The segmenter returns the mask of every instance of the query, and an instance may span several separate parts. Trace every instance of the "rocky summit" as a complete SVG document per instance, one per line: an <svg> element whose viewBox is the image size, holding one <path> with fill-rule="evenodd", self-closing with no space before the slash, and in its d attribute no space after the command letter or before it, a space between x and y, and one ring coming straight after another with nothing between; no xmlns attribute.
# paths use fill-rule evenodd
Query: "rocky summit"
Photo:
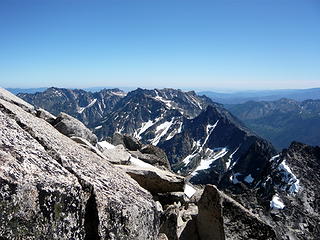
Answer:
<svg viewBox="0 0 320 240"><path fill-rule="evenodd" d="M156 239L159 231L159 213L150 193L143 189L130 177L96 154L84 148L66 136L57 131L52 125L34 115L35 109L1 89L0 102L0 157L1 161L0 182L0 235L2 239L122 239Z"/></svg>
<svg viewBox="0 0 320 240"><path fill-rule="evenodd" d="M41 110L0 88L0 239L139 239L199 240L216 239L268 239L291 240L318 239L320 232L319 186L320 152L319 148L296 142L278 153L269 142L258 136L220 105L194 93L171 89L155 90L138 89L127 94L112 90L102 90L117 96L117 101L94 123L80 122L81 117L66 108L61 109L67 113L54 113L49 108ZM89 105L83 112L93 110L95 105L108 101L107 97ZM50 88L54 93L53 98L60 96L60 89ZM67 92L77 99L76 90L62 90ZM91 132L87 127L92 123Z"/></svg>

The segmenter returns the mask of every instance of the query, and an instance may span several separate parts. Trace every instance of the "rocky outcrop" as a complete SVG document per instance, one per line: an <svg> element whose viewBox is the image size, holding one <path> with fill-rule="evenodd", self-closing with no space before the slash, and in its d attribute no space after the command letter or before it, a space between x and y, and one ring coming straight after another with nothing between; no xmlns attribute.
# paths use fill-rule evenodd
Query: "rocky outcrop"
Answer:
<svg viewBox="0 0 320 240"><path fill-rule="evenodd" d="M265 210L260 216L269 220L277 231L279 239L317 239L320 234L320 208L319 202L320 196L319 192L320 180L320 147L313 147L297 142L293 142L288 149L283 150L280 154L270 159L271 166L270 171L266 173L260 184L256 187L258 192L257 197ZM245 199L238 199L242 201L246 204Z"/></svg>
<svg viewBox="0 0 320 240"><path fill-rule="evenodd" d="M200 239L198 235L198 231L195 220L198 212L197 206L193 204L187 205L181 205L177 203L170 206L168 206L162 215L161 219L161 223L160 232L165 234L169 239L178 240L186 240L190 239L195 240Z"/></svg>
<svg viewBox="0 0 320 240"><path fill-rule="evenodd" d="M165 152L161 149L160 148L150 144L146 144L148 145L144 145L139 151L145 155L150 156L150 160L149 160L151 164L155 164L159 166L163 166L167 168L167 169L171 169L170 164L167 157Z"/></svg>
<svg viewBox="0 0 320 240"><path fill-rule="evenodd" d="M252 213L237 202L235 200L220 192L222 199L223 221L225 234L225 238L229 240L246 239L256 239L275 240L279 238L276 235L276 229L273 229L273 227L265 222L257 216Z"/></svg>
<svg viewBox="0 0 320 240"><path fill-rule="evenodd" d="M56 119L56 117L47 111L41 108L37 108L39 109L36 109L36 116L43 119L51 124L54 124L54 122Z"/></svg>
<svg viewBox="0 0 320 240"><path fill-rule="evenodd" d="M138 140L128 135L123 135L123 141L124 145L128 150L132 151L136 151L141 149L142 145Z"/></svg>
<svg viewBox="0 0 320 240"><path fill-rule="evenodd" d="M0 236L5 239L124 239L158 239L159 213L150 193L143 189L127 175L110 164L104 159L82 147L77 143L60 133L44 120L33 115L32 108L26 104L7 97L7 93L1 90L0 101L0 204Z"/></svg>
<svg viewBox="0 0 320 240"><path fill-rule="evenodd" d="M234 200L220 191L213 185L206 185L204 189L197 192L193 198L184 202L180 201L166 207L163 214L162 213L160 231L166 234L170 239L183 240L187 240L191 239L195 240L220 239L236 240L241 239L259 239L274 240L278 239L273 228Z"/></svg>
<svg viewBox="0 0 320 240"><path fill-rule="evenodd" d="M221 195L216 188L212 185L207 185L204 190L202 195L198 203L197 227L200 239L209 239L224 240L225 238L224 227L222 213L222 202Z"/></svg>
<svg viewBox="0 0 320 240"><path fill-rule="evenodd" d="M112 137L107 138L107 141L111 143L113 145L119 147L117 146L122 146L129 151L132 156L152 165L160 167L164 167L166 169L171 170L170 164L167 157L165 152L161 149L160 148L150 144L142 144L140 141L133 137L128 135L123 135L119 133L114 133Z"/></svg>
<svg viewBox="0 0 320 240"><path fill-rule="evenodd" d="M138 182L140 186L154 194L158 193L162 193L183 191L184 187L184 177L179 176L166 170L159 169L138 159L131 157L129 161L131 161L131 165L119 165L119 167L129 174L132 178Z"/></svg>
<svg viewBox="0 0 320 240"><path fill-rule="evenodd" d="M97 137L87 128L86 128L84 124L78 120L72 117L67 114L62 112L57 117L53 123L53 126L59 131L63 134L69 137L80 137L87 140L94 146L97 142Z"/></svg>

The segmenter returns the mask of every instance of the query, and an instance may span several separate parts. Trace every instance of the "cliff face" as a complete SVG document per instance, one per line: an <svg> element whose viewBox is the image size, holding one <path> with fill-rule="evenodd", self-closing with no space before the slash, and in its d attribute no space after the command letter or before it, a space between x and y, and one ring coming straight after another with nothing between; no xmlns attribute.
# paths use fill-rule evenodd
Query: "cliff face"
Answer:
<svg viewBox="0 0 320 240"><path fill-rule="evenodd" d="M155 203L150 193L143 189L127 175L102 158L86 149L62 134L44 120L35 116L36 112L33 107L0 88L0 230L0 236L4 239L120 239L155 239L158 234L159 218Z"/></svg>

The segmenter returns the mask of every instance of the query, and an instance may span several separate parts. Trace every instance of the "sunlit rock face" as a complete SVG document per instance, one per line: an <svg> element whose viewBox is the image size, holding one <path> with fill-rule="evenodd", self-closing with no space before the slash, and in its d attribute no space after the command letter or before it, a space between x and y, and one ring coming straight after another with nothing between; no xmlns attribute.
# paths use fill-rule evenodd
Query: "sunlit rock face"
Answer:
<svg viewBox="0 0 320 240"><path fill-rule="evenodd" d="M40 118L36 117L36 112L33 107L19 99L0 89L0 212L0 236L4 239L156 239L159 227L159 220L158 211L150 193L143 189L128 175L111 165L107 160L84 148L79 144L57 131L51 124Z"/></svg>

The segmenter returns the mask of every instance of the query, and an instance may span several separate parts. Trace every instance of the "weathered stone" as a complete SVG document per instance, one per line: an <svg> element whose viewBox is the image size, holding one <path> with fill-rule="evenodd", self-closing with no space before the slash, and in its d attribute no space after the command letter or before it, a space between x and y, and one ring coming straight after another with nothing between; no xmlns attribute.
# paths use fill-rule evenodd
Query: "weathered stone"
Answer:
<svg viewBox="0 0 320 240"><path fill-rule="evenodd" d="M21 239L83 239L86 233L84 228L85 212L86 203L89 198L89 193L83 190L76 177L63 167L54 159L53 159L39 143L22 129L15 121L6 115L1 110L0 113L0 183L0 236L10 239L16 240ZM70 232L68 229L74 229Z"/></svg>
<svg viewBox="0 0 320 240"><path fill-rule="evenodd" d="M123 141L126 148L131 151L136 151L141 149L142 145L138 140L128 135L124 135L123 137Z"/></svg>
<svg viewBox="0 0 320 240"><path fill-rule="evenodd" d="M57 131L47 122L25 111L12 101L7 101L0 99L0 190L0 236L5 239L17 240L22 239L86 239L156 239L158 235L159 214L151 195L124 173L110 164L106 160L91 152Z"/></svg>
<svg viewBox="0 0 320 240"><path fill-rule="evenodd" d="M275 232L272 227L265 223L260 219L256 216L250 212L236 201L225 195L223 195L223 204L222 202L223 209L223 213L224 227L226 239L230 240L245 239L254 239L273 240L277 239Z"/></svg>
<svg viewBox="0 0 320 240"><path fill-rule="evenodd" d="M225 238L221 202L222 200L218 190L212 185L206 185L203 193L201 198L198 203L198 210L199 212L197 218L197 226L200 239L207 239L224 240Z"/></svg>
<svg viewBox="0 0 320 240"><path fill-rule="evenodd" d="M118 164L125 165L129 164L130 155L125 149L122 145L117 145L116 147L112 149L108 149L102 148L102 154L107 157L110 162L114 164Z"/></svg>
<svg viewBox="0 0 320 240"><path fill-rule="evenodd" d="M181 204L185 203L185 196L184 192L168 192L164 193L160 193L156 196L158 200L163 206L170 205L175 204L173 203L178 203L180 202Z"/></svg>
<svg viewBox="0 0 320 240"><path fill-rule="evenodd" d="M87 140L80 137L77 137L73 136L69 138L71 138L71 139L77 143L78 143L83 147L95 153L102 158L109 160L110 160L107 156L102 153L101 152L99 149L94 146L88 141Z"/></svg>
<svg viewBox="0 0 320 240"><path fill-rule="evenodd" d="M70 116L65 113L60 113L57 117L53 124L55 128L63 134L69 137L80 137L85 139L89 141L92 145L96 145L97 141L97 137L87 128L86 129L85 125L78 120Z"/></svg>
<svg viewBox="0 0 320 240"><path fill-rule="evenodd" d="M169 169L170 171L170 167L168 167L164 164L163 164L162 160L157 157L157 156L153 154L143 153L139 151L130 151L130 154L134 157L139 159L145 162L158 167L162 167L164 169Z"/></svg>
<svg viewBox="0 0 320 240"><path fill-rule="evenodd" d="M196 240L200 240L199 235L197 227L196 216L192 216L191 220L188 221L185 226L180 235L179 240L190 240L188 239Z"/></svg>
<svg viewBox="0 0 320 240"><path fill-rule="evenodd" d="M170 240L178 240L178 232L177 234L178 224L179 208L177 205L173 205L169 207L171 208L166 209L164 213L161 217L161 223L160 232L165 234Z"/></svg>
<svg viewBox="0 0 320 240"><path fill-rule="evenodd" d="M47 111L41 108L37 108L39 109L36 109L36 116L45 120L51 124L53 124L56 119L56 117Z"/></svg>
<svg viewBox="0 0 320 240"><path fill-rule="evenodd" d="M162 215L161 219L161 223L160 232L165 233L169 239L179 239L189 240L187 239L198 240L197 226L195 220L198 213L198 209L196 205L192 204L188 206L182 206L179 204L173 204L166 209Z"/></svg>
<svg viewBox="0 0 320 240"><path fill-rule="evenodd" d="M6 90L0 87L0 99L2 99L6 101L21 107L21 108L30 113L35 113L34 106L26 102L20 98Z"/></svg>
<svg viewBox="0 0 320 240"><path fill-rule="evenodd" d="M184 178L168 171L162 170L145 163L146 166L132 165L123 165L119 166L129 174L132 178L138 182L140 186L154 194L159 193L172 192L183 191L184 183Z"/></svg>
<svg viewBox="0 0 320 240"><path fill-rule="evenodd" d="M163 233L160 233L158 237L158 240L168 240L167 236Z"/></svg>
<svg viewBox="0 0 320 240"><path fill-rule="evenodd" d="M111 141L112 144L116 146L118 145L122 145L125 146L123 139L123 135L119 133L118 134L117 132L113 134Z"/></svg>
<svg viewBox="0 0 320 240"><path fill-rule="evenodd" d="M234 200L218 190L214 185L206 185L198 204L199 213L197 217L197 226L200 239L226 239L230 240L245 239L260 239L273 240L277 239L275 232L271 227Z"/></svg>
<svg viewBox="0 0 320 240"><path fill-rule="evenodd" d="M167 157L165 152L161 149L160 148L150 144L146 144L148 145L144 145L140 150L141 153L155 156L155 158L154 158L156 162L155 163L160 166L164 166L169 169L171 169L170 166L170 164Z"/></svg>

